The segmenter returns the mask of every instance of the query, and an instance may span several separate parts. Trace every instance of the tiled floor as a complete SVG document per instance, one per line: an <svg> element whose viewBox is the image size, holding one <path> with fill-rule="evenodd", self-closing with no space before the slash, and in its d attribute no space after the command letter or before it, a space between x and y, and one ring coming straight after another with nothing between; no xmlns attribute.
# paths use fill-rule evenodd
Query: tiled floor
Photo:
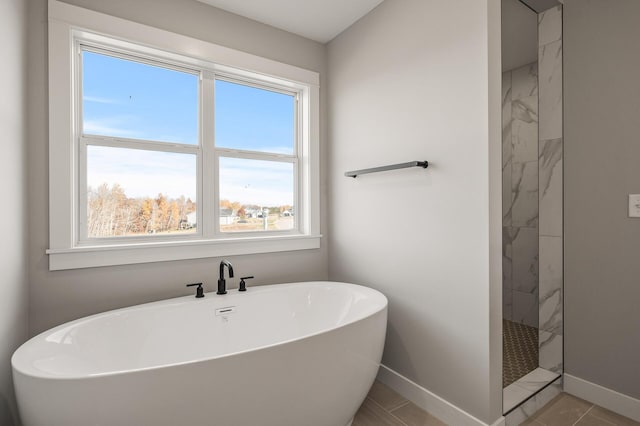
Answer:
<svg viewBox="0 0 640 426"><path fill-rule="evenodd" d="M376 381L372 387L366 399L355 416L352 426L441 426L446 424L413 404L382 383ZM562 393L550 402L531 418L522 425L537 426L640 426L640 423L629 419L570 395Z"/></svg>
<svg viewBox="0 0 640 426"><path fill-rule="evenodd" d="M351 426L440 426L447 425L435 417L429 414L410 402L382 383L375 381L367 397L357 413Z"/></svg>
<svg viewBox="0 0 640 426"><path fill-rule="evenodd" d="M567 425L590 426L640 426L640 422L637 422L563 392L550 402L532 417L526 421L523 425L536 426L563 426Z"/></svg>

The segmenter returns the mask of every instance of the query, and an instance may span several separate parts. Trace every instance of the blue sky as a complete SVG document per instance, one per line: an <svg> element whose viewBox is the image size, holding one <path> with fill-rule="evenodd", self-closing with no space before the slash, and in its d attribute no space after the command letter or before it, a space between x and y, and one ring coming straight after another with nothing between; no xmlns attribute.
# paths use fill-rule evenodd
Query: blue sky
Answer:
<svg viewBox="0 0 640 426"><path fill-rule="evenodd" d="M193 144L198 144L198 76L90 52L83 51L83 128L85 133L101 135Z"/></svg>
<svg viewBox="0 0 640 426"><path fill-rule="evenodd" d="M88 134L172 142L194 145L198 144L198 115L199 79L197 75L121 59L83 50L83 131ZM215 86L215 131L216 145L220 147L293 154L294 98L290 95L264 90L217 79ZM160 192L171 197L186 196L196 201L195 156L190 154L180 154L107 147L89 147L88 152L88 182L90 186L119 183L130 197L154 197ZM221 159L221 198L253 204L276 205L293 203L292 165L274 162L247 160Z"/></svg>
<svg viewBox="0 0 640 426"><path fill-rule="evenodd" d="M220 147L293 154L294 136L293 132L294 118L294 107L293 96L254 88L221 80L216 80L215 87L215 113L216 117L215 130L216 145Z"/></svg>

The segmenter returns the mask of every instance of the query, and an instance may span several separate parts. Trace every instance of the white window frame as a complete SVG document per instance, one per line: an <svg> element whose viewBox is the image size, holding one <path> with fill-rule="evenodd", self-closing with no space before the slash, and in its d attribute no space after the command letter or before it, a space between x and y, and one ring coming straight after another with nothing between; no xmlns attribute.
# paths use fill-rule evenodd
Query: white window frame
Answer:
<svg viewBox="0 0 640 426"><path fill-rule="evenodd" d="M320 248L319 208L319 77L318 73L170 32L92 11L55 0L49 0L49 224L50 228L49 269L56 270L296 250ZM116 138L120 147L133 147L141 142L121 138L93 137L81 134L81 123L78 114L81 96L77 91L78 81L79 43L170 64L200 73L200 145L187 147L156 142L150 149L196 153L198 160L198 188L197 198L198 218L212 218L192 234L179 237L143 237L87 238L80 227L80 217L86 217L86 198L79 189L79 182L86 182L86 170L81 149L88 143L111 146ZM290 231L269 231L238 233L220 233L217 184L218 162L221 156L287 162L292 162L297 177L294 181L296 228ZM213 93L215 77L295 94L298 111L295 122L297 142L295 155L282 155L216 147L207 143L213 140L212 99L203 99ZM216 196L202 197L205 191ZM211 120L201 119L208 113ZM216 167L202 167L213 163Z"/></svg>

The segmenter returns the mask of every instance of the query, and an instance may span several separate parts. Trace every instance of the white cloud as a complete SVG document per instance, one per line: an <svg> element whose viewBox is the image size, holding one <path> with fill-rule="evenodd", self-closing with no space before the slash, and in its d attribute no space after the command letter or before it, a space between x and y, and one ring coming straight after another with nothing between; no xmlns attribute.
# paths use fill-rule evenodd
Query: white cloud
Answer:
<svg viewBox="0 0 640 426"><path fill-rule="evenodd" d="M129 121L129 117L112 117L108 119L92 120L84 120L83 125L83 129L84 133L89 134L120 137L134 138L140 136L140 132L127 128L127 122Z"/></svg>
<svg viewBox="0 0 640 426"><path fill-rule="evenodd" d="M123 187L128 197L155 197L160 193L176 199L182 195L196 201L196 156L191 154L182 154L96 146L90 146L87 151L88 159L88 184L94 188L104 183L111 185L117 183ZM292 205L294 196L293 173L293 163L241 159L231 158L220 158L220 198L243 203L267 206Z"/></svg>
<svg viewBox="0 0 640 426"><path fill-rule="evenodd" d="M115 99L102 97L86 95L83 96L83 101L96 103L105 104L116 104L121 103Z"/></svg>
<svg viewBox="0 0 640 426"><path fill-rule="evenodd" d="M293 204L293 165L289 163L228 158L220 158L220 198L250 204L254 204L266 206L289 205Z"/></svg>
<svg viewBox="0 0 640 426"><path fill-rule="evenodd" d="M103 183L110 185L117 183L123 187L128 197L155 197L160 193L176 199L182 195L196 201L196 155L159 152L118 148L90 146L88 150L88 185L95 188Z"/></svg>

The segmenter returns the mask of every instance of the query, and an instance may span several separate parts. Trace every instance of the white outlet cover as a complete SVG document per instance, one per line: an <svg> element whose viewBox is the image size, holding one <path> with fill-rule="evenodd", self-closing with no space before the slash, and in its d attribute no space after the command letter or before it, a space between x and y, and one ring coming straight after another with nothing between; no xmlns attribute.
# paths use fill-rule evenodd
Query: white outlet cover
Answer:
<svg viewBox="0 0 640 426"><path fill-rule="evenodd" d="M629 194L629 217L636 217L640 218L640 194Z"/></svg>

